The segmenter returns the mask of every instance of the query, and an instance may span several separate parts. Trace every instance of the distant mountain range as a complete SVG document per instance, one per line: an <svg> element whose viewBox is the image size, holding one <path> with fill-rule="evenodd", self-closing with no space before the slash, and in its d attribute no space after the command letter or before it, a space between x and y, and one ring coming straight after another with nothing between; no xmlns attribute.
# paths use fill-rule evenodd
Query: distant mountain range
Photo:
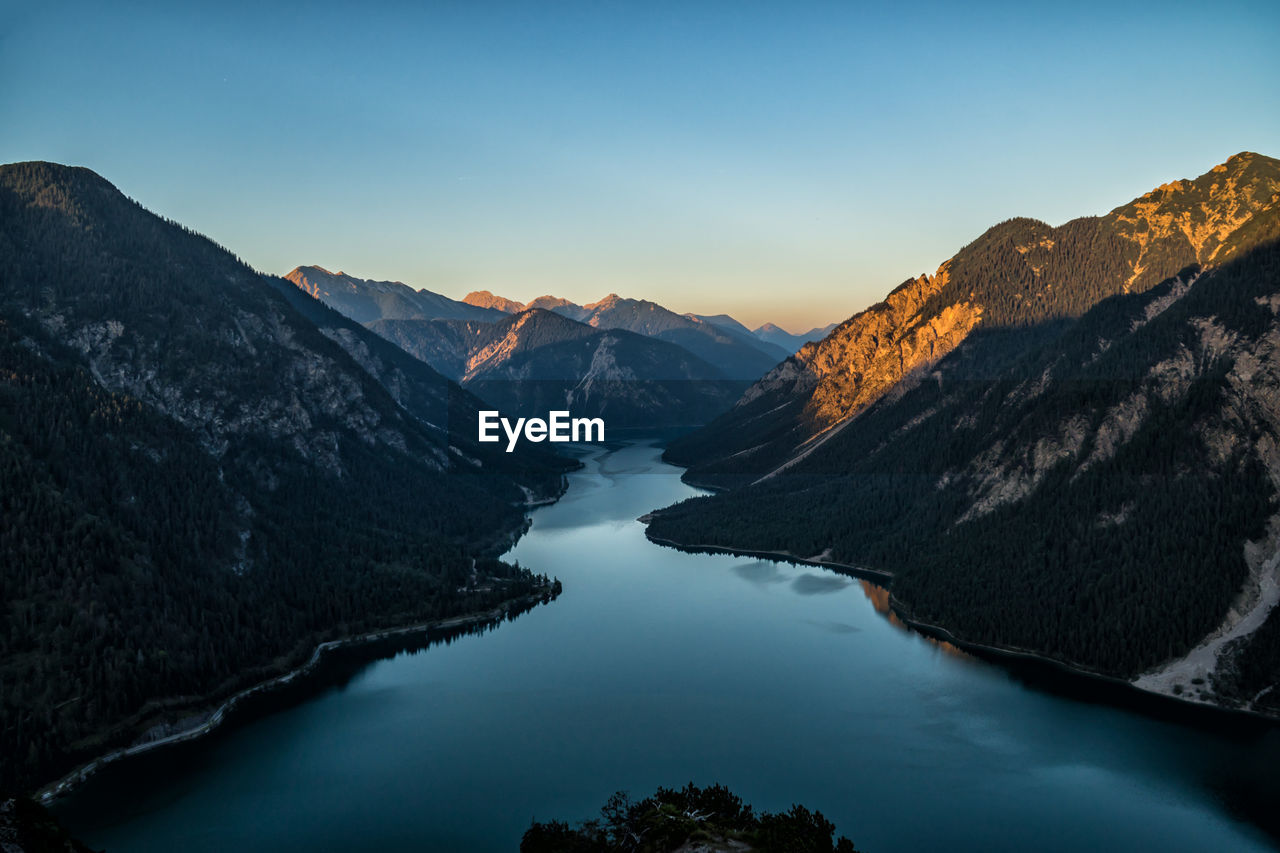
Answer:
<svg viewBox="0 0 1280 853"><path fill-rule="evenodd" d="M189 718L204 702L297 663L320 640L487 608L551 590L545 581L493 559L522 527L527 501L558 495L569 460L522 446L513 454L475 440L478 399L425 364L283 280L261 276L206 239L144 210L92 171L46 163L0 166L0 465L4 486L0 519L0 684L0 790L21 790L148 728Z"/></svg>
<svg viewBox="0 0 1280 853"><path fill-rule="evenodd" d="M471 305L515 313L531 308L543 308L601 328L622 328L653 336L658 335L656 330L668 332L676 328L689 328L668 316L676 313L648 301L623 299L614 293L597 303L578 305L568 300L552 296L542 296L526 304L484 291L468 293L463 301ZM813 329L801 335L794 335L769 322L753 331L727 314L705 315L687 313L680 316L697 324L709 325L734 339L780 360L794 353L806 342L822 338L835 324ZM656 318L647 312L655 310L661 316Z"/></svg>
<svg viewBox="0 0 1280 853"><path fill-rule="evenodd" d="M400 283L377 282L325 271L317 266L299 266L284 277L302 291L342 312L464 385L497 407L527 415L570 406L576 415L606 415L614 426L661 428L702 424L726 410L746 386L788 356L791 351L759 337L728 315L680 315L650 301L629 299L612 294L595 303L580 305L552 296L539 297L526 305L485 291L471 293L460 303L424 290L416 291Z"/></svg>
<svg viewBox="0 0 1280 853"><path fill-rule="evenodd" d="M611 428L663 428L701 424L727 409L748 385L745 381L727 379L719 369L674 343L619 329L600 329L536 307L510 316L497 324L460 321L384 320L370 324L369 328L440 370L507 414L542 417L550 410L569 409L575 416L604 417Z"/></svg>
<svg viewBox="0 0 1280 853"><path fill-rule="evenodd" d="M353 277L343 272L333 273L318 266L299 266L284 277L299 288L359 323L368 323L383 319L461 319L493 322L502 318L502 310L459 302L425 289L416 290L400 282L377 281Z"/></svg>
<svg viewBox="0 0 1280 853"><path fill-rule="evenodd" d="M1280 161L1246 151L1193 180L1173 181L1109 212L1056 226L1019 218L995 225L931 274L912 279L768 372L723 417L670 445L667 458L689 467L686 479L728 490L655 513L649 535L669 542L770 551L890 571L896 613L965 642L1040 654L1084 670L1133 680L1139 687L1204 702L1280 714L1280 504Z"/></svg>
<svg viewBox="0 0 1280 853"><path fill-rule="evenodd" d="M756 337L767 342L772 343L792 354L796 352L806 344L823 339L838 325L833 323L823 327L816 327L802 334L792 334L771 323L767 323L752 331Z"/></svg>

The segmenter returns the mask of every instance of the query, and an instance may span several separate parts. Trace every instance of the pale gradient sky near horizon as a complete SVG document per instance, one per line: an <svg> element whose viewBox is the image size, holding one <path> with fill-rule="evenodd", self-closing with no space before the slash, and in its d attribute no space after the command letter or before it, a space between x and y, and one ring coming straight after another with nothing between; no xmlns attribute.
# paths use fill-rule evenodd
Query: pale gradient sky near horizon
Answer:
<svg viewBox="0 0 1280 853"><path fill-rule="evenodd" d="M1168 180L1196 176L1243 149L1280 157L1280 13L1272 3L1015 4L513 3L270 4L33 3L0 0L0 162L41 159L91 167L139 202L226 245L258 269L281 274L302 263L428 288L456 298L481 288L523 301L548 292L585 303L612 291L696 313L728 313L753 326L769 320L795 331L847 318L910 276L929 271L995 222L1023 214L1053 223L1106 211Z"/></svg>

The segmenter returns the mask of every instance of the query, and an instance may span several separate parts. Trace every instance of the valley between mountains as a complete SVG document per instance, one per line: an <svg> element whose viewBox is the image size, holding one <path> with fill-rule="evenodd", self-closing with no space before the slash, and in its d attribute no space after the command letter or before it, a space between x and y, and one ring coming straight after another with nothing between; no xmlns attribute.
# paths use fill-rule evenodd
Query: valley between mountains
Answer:
<svg viewBox="0 0 1280 853"><path fill-rule="evenodd" d="M727 410L744 388L789 353L729 319L681 316L653 303L612 297L589 307L561 302L512 314L401 286L300 267L287 279L256 273L219 245L146 210L88 169L32 161L0 166L0 473L0 547L7 556L0 577L0 792L28 792L115 748L161 740L202 727L224 700L304 664L318 646L390 629L503 612L555 597L558 583L497 559L527 527L526 510L559 497L575 461L523 442L514 452L477 441L478 411L495 406L545 415L548 406L608 417L610 427L696 426Z"/></svg>
<svg viewBox="0 0 1280 853"><path fill-rule="evenodd" d="M767 324L752 330L726 315L693 315L615 293L583 306L549 295L527 303L481 291L461 299L304 265L281 277L256 272L218 245L141 207L90 170L40 162L0 166L0 467L5 485L0 540L10 559L0 572L0 724L4 790L30 791L109 748L151 739L218 700L296 666L324 641L553 598L555 582L497 558L524 529L528 506L557 499L575 462L526 442L514 454L476 441L477 412L490 407L521 417L564 407L622 430L682 430L664 456L714 493L650 513L649 537L678 545L794 555L885 572L896 611L969 643L1026 652L1182 699L1273 716L1280 714L1280 506L1280 161L1245 151L1193 180L1176 180L1107 213L1055 226L1023 218L997 224L938 267L839 324L795 335Z"/></svg>

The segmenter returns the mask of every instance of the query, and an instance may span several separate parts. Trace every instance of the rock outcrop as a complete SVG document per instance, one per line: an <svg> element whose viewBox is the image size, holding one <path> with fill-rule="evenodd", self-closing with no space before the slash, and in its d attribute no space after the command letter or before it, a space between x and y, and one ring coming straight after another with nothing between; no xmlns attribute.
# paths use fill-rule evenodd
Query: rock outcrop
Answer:
<svg viewBox="0 0 1280 853"><path fill-rule="evenodd" d="M979 328L1032 328L1077 317L1105 298L1119 294L1144 292L1189 267L1210 265L1231 257L1238 247L1256 244L1252 232L1280 214L1280 161L1245 151L1198 178L1165 185L1101 217L1086 217L1055 228L1033 219L1015 219L993 227L929 275L906 281L878 304L839 324L823 340L811 343L761 378L723 419L673 445L667 458L691 467L690 477L698 482L721 486L751 481L781 468L833 428L851 419L903 382L915 382Z"/></svg>

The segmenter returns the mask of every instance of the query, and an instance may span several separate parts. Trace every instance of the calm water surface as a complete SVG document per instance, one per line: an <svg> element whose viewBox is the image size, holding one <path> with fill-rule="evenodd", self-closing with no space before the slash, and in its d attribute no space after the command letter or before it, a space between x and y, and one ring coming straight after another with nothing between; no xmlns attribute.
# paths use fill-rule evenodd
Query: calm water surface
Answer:
<svg viewBox="0 0 1280 853"><path fill-rule="evenodd" d="M532 528L508 556L565 582L562 597L490 632L369 664L343 686L167 757L109 770L58 810L91 845L114 851L514 850L532 817L575 819L590 816L618 788L643 796L659 785L723 782L759 808L784 809L795 800L821 810L864 851L1141 849L1227 851L1274 849L1275 841L1247 819L1280 802L1280 732L1248 725L1189 726L1033 689L1002 667L982 663L896 626L877 610L878 588L822 569L722 555L690 555L649 543L635 517L694 493L650 444L632 444L616 450L582 449L585 465L560 503L534 511Z"/></svg>

